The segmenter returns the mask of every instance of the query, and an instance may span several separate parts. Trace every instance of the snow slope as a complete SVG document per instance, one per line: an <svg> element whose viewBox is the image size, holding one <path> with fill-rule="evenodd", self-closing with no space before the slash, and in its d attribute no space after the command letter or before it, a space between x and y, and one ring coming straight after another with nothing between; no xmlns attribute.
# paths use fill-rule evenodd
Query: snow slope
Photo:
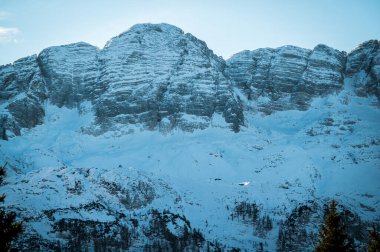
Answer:
<svg viewBox="0 0 380 252"><path fill-rule="evenodd" d="M221 116L214 116L212 126L192 133L176 131L165 134L155 131L143 131L126 126L99 136L86 134L86 128L92 125L95 118L88 102L75 109L61 108L45 103L46 120L44 124L22 132L22 136L0 142L0 163L8 162L8 174L5 185L0 190L7 195L6 205L28 219L28 231L37 233L47 240L63 240L52 228L54 222L67 218L105 222L113 221L121 212L127 216L139 216L140 223L144 223L144 215L151 209L166 210L186 216L193 228L199 228L208 241L221 241L226 247L237 247L249 251L262 241L270 252L275 249L280 224L293 209L308 202L324 203L328 200L334 198L351 211L357 213L363 220L380 222L380 139L379 134L380 114L375 97L364 98L356 96L350 89L350 80L346 80L346 89L340 93L314 99L308 111L289 110L267 115L246 111L246 126L237 134L225 129L226 124ZM261 215L269 215L273 222L273 228L262 235L257 232L248 221L232 217L235 204L243 202L253 202L260 207ZM142 236L133 243L132 248L139 250L147 239ZM176 225L170 224L169 229L175 232ZM250 182L246 187L238 184L243 182ZM98 207L89 207L93 203Z"/></svg>

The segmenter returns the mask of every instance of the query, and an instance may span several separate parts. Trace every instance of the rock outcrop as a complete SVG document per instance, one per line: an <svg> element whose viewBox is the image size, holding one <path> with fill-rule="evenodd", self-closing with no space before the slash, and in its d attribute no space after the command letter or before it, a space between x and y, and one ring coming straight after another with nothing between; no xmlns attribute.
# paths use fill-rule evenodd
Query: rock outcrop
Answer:
<svg viewBox="0 0 380 252"><path fill-rule="evenodd" d="M235 55L227 61L227 66L226 71L228 75L234 82L237 87L242 90L249 100L256 100L258 109L269 114L275 111L293 109L306 110L312 98L316 96L328 94L337 91L343 87L343 76L345 60L345 53L331 48L324 45L318 45L312 50L305 49L293 46L285 46L275 49L268 48L251 51L244 51Z"/></svg>
<svg viewBox="0 0 380 252"><path fill-rule="evenodd" d="M42 123L45 114L44 112L43 103L46 98L45 83L40 73L39 67L37 63L37 55L23 58L18 60L12 64L0 66L0 118L0 128L9 130L19 136L21 128L31 128Z"/></svg>
<svg viewBox="0 0 380 252"><path fill-rule="evenodd" d="M47 93L50 102L60 107L65 106L71 108L86 100L93 101L97 94L99 96L98 77L98 64L97 57L98 49L95 47L86 43L81 42L67 45L51 47L43 50L38 57L38 62L46 84Z"/></svg>
<svg viewBox="0 0 380 252"><path fill-rule="evenodd" d="M365 42L360 45L348 54L346 67L345 71L347 76L352 78L352 82L358 95L363 96L372 95L376 95L380 100L380 42L377 40L372 40Z"/></svg>

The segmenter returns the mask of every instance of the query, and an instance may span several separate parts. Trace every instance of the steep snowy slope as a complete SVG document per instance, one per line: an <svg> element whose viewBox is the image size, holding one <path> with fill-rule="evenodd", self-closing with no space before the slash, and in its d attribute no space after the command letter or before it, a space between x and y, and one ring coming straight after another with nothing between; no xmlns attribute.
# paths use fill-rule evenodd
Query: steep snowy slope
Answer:
<svg viewBox="0 0 380 252"><path fill-rule="evenodd" d="M212 53L205 43L171 25L141 24L110 40L103 50L84 43L79 43L45 49L39 55L21 59L12 64L0 67L0 124L9 140L0 142L0 163L7 163L6 183L0 190L7 195L6 207L25 219L25 232L17 244L22 250L53 251L57 249L91 251L114 250L145 251L201 251L238 248L244 251L312 251L317 241L316 233L323 218L325 204L332 199L337 199L359 251L364 251L368 226L372 223L380 224L380 137L379 133L380 115L378 95L379 79L379 41L366 42L348 54L320 44L311 50L290 46L273 49L261 49L238 53L226 62Z"/></svg>
<svg viewBox="0 0 380 252"><path fill-rule="evenodd" d="M314 202L323 205L326 200L334 198L364 220L377 221L380 206L379 183L380 179L379 164L380 139L378 135L380 116L378 108L373 105L374 99L360 98L346 90L338 95L332 95L315 100L308 111L285 111L266 116L259 114L249 116L249 126L237 134L216 127L190 133L176 131L166 135L149 131L120 136L109 134L96 137L84 134L81 129L96 119L86 107L81 108L81 113L76 109L68 109L47 105L45 124L24 132L22 136L1 142L2 162L9 162L7 184L0 190L8 195L7 205L27 219L29 231L38 233L45 239L64 242L70 235L62 236L57 230L58 221L76 219L110 224L116 221L132 226L131 219L138 219L137 231L139 238L134 240L131 246L137 249L151 239L143 231L148 225L148 209L156 209L162 212L166 209L172 213L186 216L193 228L199 229L209 241L217 240L225 245L249 250L261 242L271 251L275 250L280 223L294 208ZM235 208L239 202L255 203L260 209L259 218L270 217L273 227L267 229L235 216ZM321 220L321 210L318 211L319 219L313 221L314 229ZM240 182L251 182L246 186L240 186ZM305 250L311 249L311 244L306 244Z"/></svg>

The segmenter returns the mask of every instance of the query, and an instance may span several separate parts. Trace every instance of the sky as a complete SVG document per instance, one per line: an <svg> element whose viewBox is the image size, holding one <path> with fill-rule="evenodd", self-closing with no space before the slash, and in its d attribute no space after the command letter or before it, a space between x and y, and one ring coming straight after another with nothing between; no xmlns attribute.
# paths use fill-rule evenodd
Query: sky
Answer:
<svg viewBox="0 0 380 252"><path fill-rule="evenodd" d="M168 23L174 25L206 42L209 47L218 55L226 59L238 52L244 50L252 50L264 47L277 47L290 44L311 49L317 44L322 43L348 52L364 41L371 39L380 39L380 0L229 0L77 0L0 0L0 65L10 63L22 57L38 53L46 47L84 41L101 48L105 45L108 40L127 30L136 23Z"/></svg>

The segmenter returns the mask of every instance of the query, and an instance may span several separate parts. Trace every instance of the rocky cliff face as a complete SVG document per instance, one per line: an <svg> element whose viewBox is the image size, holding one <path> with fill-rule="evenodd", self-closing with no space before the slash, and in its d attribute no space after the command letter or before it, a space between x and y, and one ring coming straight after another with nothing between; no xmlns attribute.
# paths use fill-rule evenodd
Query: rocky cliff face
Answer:
<svg viewBox="0 0 380 252"><path fill-rule="evenodd" d="M347 76L353 79L354 86L356 90L358 95L363 96L372 95L376 95L379 99L380 95L380 45L379 41L375 40L370 40L360 45L356 48L349 54L347 58L346 71Z"/></svg>
<svg viewBox="0 0 380 252"><path fill-rule="evenodd" d="M318 96L328 94L337 91L343 87L343 79L345 59L345 53L331 48L324 45L318 45L312 50L291 46L286 46L275 49L268 48L251 51L244 51L235 55L227 61L227 74L234 82L238 88L242 90L249 100L256 100L258 109L267 113L272 113L273 111L293 109L306 110L312 98Z"/></svg>
<svg viewBox="0 0 380 252"><path fill-rule="evenodd" d="M116 129L115 125L136 125L145 129L167 131L176 128L189 131L209 127L215 115L221 115L234 131L239 131L240 126L244 124L243 110L257 110L269 114L277 111L294 109L307 111L312 98L340 91L343 87L345 76L351 79L357 93L362 96L369 95L379 95L380 65L379 41L375 40L369 41L361 45L349 54L334 49L324 45L318 45L312 50L291 46L285 46L274 49L269 48L239 52L226 62L211 51L204 42L174 26L166 24L142 24L134 26L128 31L110 40L103 50L82 42L68 45L51 47L44 50L37 56L32 56L21 59L12 64L0 67L0 87L1 117L0 126L18 135L21 128L30 128L43 122L45 100L59 107L65 106L69 108L79 107L82 102L89 100L96 115L96 133L102 133L111 129Z"/></svg>
<svg viewBox="0 0 380 252"><path fill-rule="evenodd" d="M241 104L234 96L230 80L226 78L223 71L225 66L224 60L218 57L201 41L190 34L186 34L179 28L165 24L154 25L150 24L135 25L128 31L110 40L102 51L86 43L78 43L47 48L38 55L20 60L11 65L3 66L0 71L3 111L2 127L9 129L16 134L20 134L20 128L30 128L42 122L44 113L43 102L46 98L53 104L73 108L85 101L91 101L97 117L96 122L103 132L116 124L138 124L147 129L157 129L165 131L177 128L188 131L208 127L214 114L221 114L234 131L238 131L244 120ZM13 98L18 94L24 94L21 98Z"/></svg>
<svg viewBox="0 0 380 252"><path fill-rule="evenodd" d="M37 60L46 85L47 94L50 102L60 107L65 106L71 108L86 100L93 101L95 100L98 89L98 64L97 57L98 49L91 45L82 42L68 45L51 47L44 50L40 53Z"/></svg>
<svg viewBox="0 0 380 252"><path fill-rule="evenodd" d="M21 128L31 128L43 122L44 115L43 102L46 98L45 83L41 75L39 67L37 63L37 58L35 55L23 58L18 60L12 64L0 67L0 118L0 128L4 128L8 129L15 134L19 136Z"/></svg>
<svg viewBox="0 0 380 252"><path fill-rule="evenodd" d="M186 130L191 130L195 128L204 128L208 126L210 120L215 113L221 113L227 122L232 124L236 131L243 120L242 111L238 102L234 97L229 80L223 75L224 61L207 48L206 44L190 34L185 34L178 28L166 24L156 25L143 25L135 25L128 31L112 39L99 54L100 70L99 82L105 91L95 105L96 114L99 122L104 123L114 122L123 124L130 123L141 123L150 129L158 127L171 129L177 127Z"/></svg>

